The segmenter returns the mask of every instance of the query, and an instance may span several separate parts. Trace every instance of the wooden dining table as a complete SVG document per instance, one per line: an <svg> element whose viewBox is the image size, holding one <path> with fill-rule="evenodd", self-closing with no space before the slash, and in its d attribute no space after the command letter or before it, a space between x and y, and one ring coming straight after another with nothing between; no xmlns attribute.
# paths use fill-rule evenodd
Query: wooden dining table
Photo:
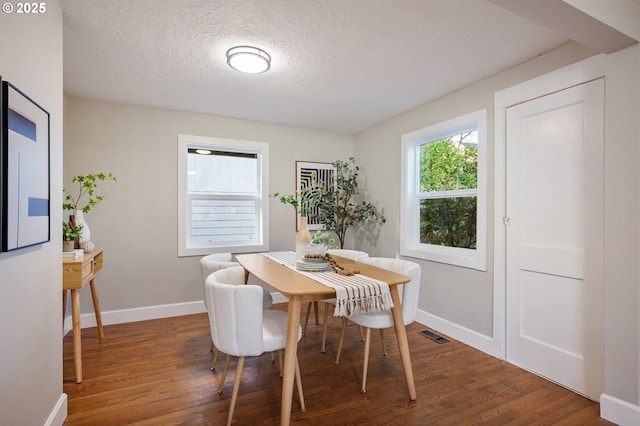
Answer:
<svg viewBox="0 0 640 426"><path fill-rule="evenodd" d="M298 333L300 321L301 304L337 297L335 290L289 267L275 261L260 253L242 254L236 256L237 261L245 268L246 283L250 274L278 291L289 300L287 333L283 372L283 382L281 404L281 425L289 425L290 421L294 383L295 361L297 356ZM401 274L349 259L332 256L338 264L349 270L358 270L362 275L388 283L391 297L394 306L391 310L402 363L410 400L416 400L416 393L408 343L402 312L399 294L398 285L409 282L410 278Z"/></svg>

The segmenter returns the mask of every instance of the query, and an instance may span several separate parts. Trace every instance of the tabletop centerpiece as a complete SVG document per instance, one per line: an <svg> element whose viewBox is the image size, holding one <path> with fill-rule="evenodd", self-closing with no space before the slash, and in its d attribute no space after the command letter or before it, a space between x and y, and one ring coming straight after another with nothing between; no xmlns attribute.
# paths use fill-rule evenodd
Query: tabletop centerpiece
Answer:
<svg viewBox="0 0 640 426"><path fill-rule="evenodd" d="M296 195L284 194L277 192L269 195L269 197L277 198L281 203L290 205L294 207L296 214L300 211L300 228L296 235L295 244L296 260L302 259L308 246L310 245L312 238L308 228L308 217L305 212L309 210L310 204L310 200L308 197L304 197L304 192L307 190L297 190Z"/></svg>

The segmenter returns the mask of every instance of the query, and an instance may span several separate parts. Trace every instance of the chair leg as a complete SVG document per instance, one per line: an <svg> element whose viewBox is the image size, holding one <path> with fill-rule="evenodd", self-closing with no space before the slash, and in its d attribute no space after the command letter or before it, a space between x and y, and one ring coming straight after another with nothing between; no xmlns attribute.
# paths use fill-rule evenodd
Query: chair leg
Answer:
<svg viewBox="0 0 640 426"><path fill-rule="evenodd" d="M361 338L364 343L365 339L365 335L363 329L363 327L361 326L359 326L361 337Z"/></svg>
<svg viewBox="0 0 640 426"><path fill-rule="evenodd" d="M306 331L310 315L311 310L313 305L313 302L308 302L307 310L305 319L302 330L302 334L303 336L306 335Z"/></svg>
<svg viewBox="0 0 640 426"><path fill-rule="evenodd" d="M308 323L312 307L313 307L315 320L315 324L318 325L319 323L319 303L318 301L308 302L307 310L304 323L303 325L302 334L303 336L306 335L306 330Z"/></svg>
<svg viewBox="0 0 640 426"><path fill-rule="evenodd" d="M383 351L383 355L386 356L388 355L384 338L384 329L381 329L379 330L380 334L381 343Z"/></svg>
<svg viewBox="0 0 640 426"><path fill-rule="evenodd" d="M280 371L279 376L281 379L283 376L283 358L282 349L281 349L279 350L278 351L278 355Z"/></svg>
<svg viewBox="0 0 640 426"><path fill-rule="evenodd" d="M362 394L366 393L366 384L368 371L369 355L370 351L371 333L371 328L366 328L365 346L364 353L364 359L362 383L362 387L360 391Z"/></svg>
<svg viewBox="0 0 640 426"><path fill-rule="evenodd" d="M227 426L231 425L238 393L242 372L244 364L245 358L244 356L239 356L235 374L234 384L230 404L229 412L227 422Z"/></svg>
<svg viewBox="0 0 640 426"><path fill-rule="evenodd" d="M326 353L326 338L328 326L329 315L330 305L327 303L325 303L324 314L323 326L322 339L321 353Z"/></svg>
<svg viewBox="0 0 640 426"><path fill-rule="evenodd" d="M231 355L227 354L225 360L223 371L220 381L219 386L218 392L220 395L223 391L225 381L226 377L229 367L231 359Z"/></svg>
<svg viewBox="0 0 640 426"><path fill-rule="evenodd" d="M219 354L219 350L217 349L215 349L213 353L213 358L212 362L211 371L215 371L215 369L217 361Z"/></svg>
<svg viewBox="0 0 640 426"><path fill-rule="evenodd" d="M274 363L275 361L275 357L274 352L273 350L270 354L270 359L271 363Z"/></svg>
<svg viewBox="0 0 640 426"><path fill-rule="evenodd" d="M314 301L313 303L315 320L315 324L318 325L319 325L319 301Z"/></svg>
<svg viewBox="0 0 640 426"><path fill-rule="evenodd" d="M297 389L299 396L300 403L302 412L306 412L306 407L305 405L303 392L302 383L298 359L296 356L295 371L295 376Z"/></svg>
<svg viewBox="0 0 640 426"><path fill-rule="evenodd" d="M342 322L342 326L339 343L336 358L334 364L339 364L339 360L341 353L342 349L348 321L345 317L341 317Z"/></svg>

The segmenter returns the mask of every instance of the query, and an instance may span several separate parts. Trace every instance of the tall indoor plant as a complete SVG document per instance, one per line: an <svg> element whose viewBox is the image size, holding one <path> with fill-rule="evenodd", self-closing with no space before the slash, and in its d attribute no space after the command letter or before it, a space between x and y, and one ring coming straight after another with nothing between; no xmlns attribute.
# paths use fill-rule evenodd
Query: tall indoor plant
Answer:
<svg viewBox="0 0 640 426"><path fill-rule="evenodd" d="M96 192L99 182L108 181L117 181L117 178L111 173L99 173L73 176L72 183L78 183L77 191L72 192L63 187L64 201L62 210L68 210L73 212L70 216L70 224L73 228L78 225L82 225L82 234L80 238L80 243L91 242L91 237L90 230L84 218L84 214L89 212L107 197L107 194L101 195Z"/></svg>
<svg viewBox="0 0 640 426"><path fill-rule="evenodd" d="M335 169L335 184L328 187L314 182L308 187L297 191L295 195L275 193L269 196L278 198L281 202L292 205L299 213L306 214L316 222L323 224L324 230L334 232L338 238L340 248L344 248L346 234L349 229L356 228L367 231L371 233L385 223L386 219L373 203L362 199L359 177L359 168L356 164L354 157L350 157L347 161L337 160L332 163ZM305 224L307 218L302 215Z"/></svg>
<svg viewBox="0 0 640 426"><path fill-rule="evenodd" d="M384 215L375 205L368 201L363 200L359 180L359 168L356 164L353 156L347 161L338 160L332 163L335 168L335 185L327 187L317 186L303 195L310 198L309 203L316 206L315 212L309 215L322 224L326 230L334 232L338 238L340 248L344 248L346 234L349 229L356 228L371 232L386 222Z"/></svg>

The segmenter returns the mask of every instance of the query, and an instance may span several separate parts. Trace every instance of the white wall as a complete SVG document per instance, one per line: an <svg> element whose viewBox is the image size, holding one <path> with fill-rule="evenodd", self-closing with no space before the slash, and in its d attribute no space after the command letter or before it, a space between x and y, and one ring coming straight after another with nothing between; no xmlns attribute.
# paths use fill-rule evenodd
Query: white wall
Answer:
<svg viewBox="0 0 640 426"><path fill-rule="evenodd" d="M591 56L594 52L574 43L569 43L527 62L389 120L355 136L355 154L368 181L370 198L384 207L387 221L382 230L381 243L375 248L362 241L361 248L374 255L393 256L399 253L401 135L452 118L485 108L488 112L488 215L488 237L487 264L488 270L484 272L432 262L410 259L419 262L423 269L419 309L435 317L484 336L491 338L493 330L493 237L493 137L493 97L495 92L531 78Z"/></svg>
<svg viewBox="0 0 640 426"><path fill-rule="evenodd" d="M638 313L639 315L638 290L640 279L638 268L640 233L638 222L640 216L639 197L640 172L638 165L640 130L638 117L640 113L639 98L640 89L639 48L636 46L608 55L605 86L606 99L605 112L605 296L605 393L638 406L639 397L638 388L640 371Z"/></svg>
<svg viewBox="0 0 640 426"><path fill-rule="evenodd" d="M492 340L493 293L493 229L493 138L493 93L589 56L591 52L571 43L497 75L401 115L355 136L355 153L368 180L371 198L384 206L388 221L383 230L382 244L375 248L361 242L360 248L383 256L395 256L398 252L400 165L400 138L402 134L482 108L489 110L489 229L488 272L482 272L414 259L423 267L419 319L436 328L449 327L445 332L458 332L472 344L482 341L477 336ZM605 291L603 295L605 307L605 391L603 408L608 418L622 424L636 424L640 417L639 391L640 385L639 288L640 228L637 223L640 212L638 160L640 136L639 118L640 112L640 48L637 44L607 56L605 122Z"/></svg>
<svg viewBox="0 0 640 426"><path fill-rule="evenodd" d="M291 193L295 191L295 160L328 162L352 156L353 136L213 116L94 101L65 97L65 137L64 182L69 185L72 176L100 171L113 173L118 179L117 183L107 182L100 186L110 195L103 203L86 215L94 243L105 251L103 270L97 278L102 311L106 312L105 323L109 322L109 311L168 304L177 304L203 300L203 291L199 273L199 257L177 258L177 135L181 133L266 142L270 143L270 194L277 191ZM293 250L295 237L295 216L292 207L270 199L270 250ZM81 302L82 313L92 313L91 299L86 296Z"/></svg>
<svg viewBox="0 0 640 426"><path fill-rule="evenodd" d="M57 1L47 1L45 14L35 15L0 14L0 75L26 93L50 113L51 242L38 246L0 255L0 286L2 290L0 303L0 423L8 425L26 425L61 424L66 416L66 397L63 393L61 306L62 272L60 250L62 213L57 206L61 205L63 96L62 89L62 14Z"/></svg>

